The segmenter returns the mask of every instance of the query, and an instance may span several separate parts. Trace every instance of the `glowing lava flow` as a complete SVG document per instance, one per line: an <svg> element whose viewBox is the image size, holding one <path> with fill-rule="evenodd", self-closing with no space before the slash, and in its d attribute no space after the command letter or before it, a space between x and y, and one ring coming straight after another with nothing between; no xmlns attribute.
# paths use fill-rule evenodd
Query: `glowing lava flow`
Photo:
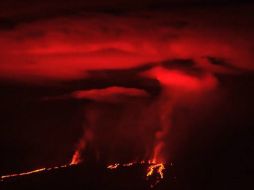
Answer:
<svg viewBox="0 0 254 190"><path fill-rule="evenodd" d="M66 165L56 166L48 168L44 168L36 169L31 171L19 173L12 174L1 176L1 181L3 181L5 179L14 177L23 176L29 175L31 174L38 173L46 171L49 171L54 169L65 168L70 166L74 164L68 164Z"/></svg>
<svg viewBox="0 0 254 190"><path fill-rule="evenodd" d="M70 163L70 165L75 165L80 163L81 161L79 151L78 150L76 151L75 152Z"/></svg>
<svg viewBox="0 0 254 190"><path fill-rule="evenodd" d="M131 167L138 164L143 164L148 165L147 172L146 174L147 180L151 182L150 187L152 188L156 185L164 178L164 174L163 172L165 169L165 167L163 163L156 163L152 161L147 161L133 162L121 164L117 163L108 165L107 168L107 169L114 170L120 167ZM77 164L71 163L69 164L58 166L47 168L42 168L26 172L12 174L1 176L1 181L5 180L6 179L15 177L24 176L36 173L45 172L52 170L69 167Z"/></svg>
<svg viewBox="0 0 254 190"><path fill-rule="evenodd" d="M46 170L46 168L40 168L42 169L38 169L26 172L13 174L1 176L1 181L5 179L6 178L14 177L21 176L29 175L35 173L41 172Z"/></svg>
<svg viewBox="0 0 254 190"><path fill-rule="evenodd" d="M122 164L117 163L108 165L107 168L112 170L116 169L120 167L130 167L136 164L149 164L146 175L147 179L148 181L149 179L149 177L155 176L156 180L149 186L152 188L156 185L164 178L164 174L163 172L165 169L165 167L163 163L158 163L148 160L150 161L133 162Z"/></svg>
<svg viewBox="0 0 254 190"><path fill-rule="evenodd" d="M109 169L114 169L119 168L117 167L121 164L117 163L115 164L113 164L106 167Z"/></svg>
<svg viewBox="0 0 254 190"><path fill-rule="evenodd" d="M164 171L165 169L165 167L163 163L155 163L149 166L147 171L147 175L146 175L147 177L154 176L156 177L156 180L152 183L150 185L151 188L155 187L164 177L163 169ZM158 177L159 175L159 179Z"/></svg>
<svg viewBox="0 0 254 190"><path fill-rule="evenodd" d="M158 163L151 161L146 161L148 162L142 161L140 162L133 162L122 164L121 165L118 163L108 165L107 168L113 170L113 169L117 169L119 166L124 167L129 167L134 165L135 164L147 164L145 163L149 164L149 167L148 167L146 176L148 177L154 175L155 175L155 173L159 174L159 175L162 180L164 176L163 171L164 169L165 171L165 167L163 163Z"/></svg>
<svg viewBox="0 0 254 190"><path fill-rule="evenodd" d="M161 163L157 164L155 164L148 167L147 177L148 177L153 175L156 170L157 172L160 176L160 177L162 180L164 176L163 171L164 169L165 171L165 168L163 164Z"/></svg>

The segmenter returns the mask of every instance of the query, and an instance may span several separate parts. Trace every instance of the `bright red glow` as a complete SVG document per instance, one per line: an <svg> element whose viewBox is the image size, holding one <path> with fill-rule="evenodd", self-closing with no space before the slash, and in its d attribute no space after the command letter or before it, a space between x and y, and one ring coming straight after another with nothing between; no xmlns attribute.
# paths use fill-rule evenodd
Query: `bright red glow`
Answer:
<svg viewBox="0 0 254 190"><path fill-rule="evenodd" d="M72 151L67 166L85 163L87 157L106 163L117 163L106 166L114 171L120 167L129 167L136 163L149 164L146 177L157 175L158 181L164 177L165 166L174 155L170 155L178 146L177 142L186 133L192 114L204 104L214 102L208 98L221 87L218 75L232 75L254 70L254 61L252 32L248 33L248 39L244 38L246 25L236 20L240 29L232 29L223 25L226 21L222 21L218 26L215 18L203 18L199 15L191 16L187 14L165 13L140 13L141 15L116 16L110 15L95 15L87 17L63 18L40 20L22 24L12 30L0 31L0 79L17 83L25 82L33 85L37 83L50 86L54 82L57 92L47 92L41 96L36 96L35 101L48 101L47 103L69 100L70 104L80 108L82 120L78 125L80 134ZM38 170L4 176L0 179L45 171L46 167ZM176 129L178 125L182 127L179 133ZM179 26L179 20L184 20L183 25ZM134 160L144 160L140 162L129 162ZM219 60L216 64L213 59ZM186 59L191 62L186 64ZM173 130L177 135L172 134Z"/></svg>
<svg viewBox="0 0 254 190"><path fill-rule="evenodd" d="M128 88L120 87L114 86L116 87L111 87L103 89L99 89L87 90L73 92L72 95L74 98L81 99L90 99L98 101L114 101L118 98L119 98L126 96L136 97L135 96L145 97L149 95L143 90L132 88Z"/></svg>
<svg viewBox="0 0 254 190"><path fill-rule="evenodd" d="M149 77L155 78L159 81L160 81L162 85L166 86L169 88L173 88L183 90L188 90L193 91L209 89L214 88L216 85L216 80L212 75L208 74L205 75L200 77L191 75L182 71L176 70L170 70L159 67L158 67L146 73Z"/></svg>
<svg viewBox="0 0 254 190"><path fill-rule="evenodd" d="M230 27L214 27L209 23L213 23L213 18L205 18L187 17L183 18L189 26L181 28L176 28L172 25L164 25L160 23L173 22L177 21L178 15L173 15L167 16L154 13L152 18L147 19L137 16L116 17L107 15L99 15L87 18L77 17L76 19L60 18L47 21L39 21L25 24L13 30L0 32L0 57L1 61L0 70L1 77L22 80L34 79L39 80L45 79L62 80L74 79L87 77L86 72L90 70L115 69L124 69L136 67L148 63L153 63L156 65L163 60L178 59L192 59L196 61L200 67L204 68L211 71L222 72L226 71L217 66L209 66L205 58L207 56L217 57L227 61L232 65L242 68L253 70L253 57L250 40L243 39L241 35L236 35L246 30L230 30ZM107 18L108 26L102 21ZM247 27L240 22L241 28ZM190 25L195 22L196 28ZM215 33L221 35L212 35Z"/></svg>

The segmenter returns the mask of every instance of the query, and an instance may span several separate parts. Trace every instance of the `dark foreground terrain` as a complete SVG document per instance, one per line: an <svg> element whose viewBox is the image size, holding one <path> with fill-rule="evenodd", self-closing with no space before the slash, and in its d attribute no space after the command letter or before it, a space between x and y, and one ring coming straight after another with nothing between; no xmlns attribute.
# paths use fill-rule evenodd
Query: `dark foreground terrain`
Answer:
<svg viewBox="0 0 254 190"><path fill-rule="evenodd" d="M77 190L82 189L106 189L110 190L119 189L136 189L141 190L146 189L150 189L152 184L155 184L157 179L159 179L159 175L157 173L150 177L146 177L147 165L145 164L139 164L134 166L124 167L120 167L116 169L108 169L102 166L84 166L80 165L42 171L28 175L9 178L4 179L1 183L1 190L32 189L42 190L51 189L73 189ZM153 189L174 189L173 187L175 183L173 176L169 174L169 168L166 172L164 169L164 179L159 182Z"/></svg>
<svg viewBox="0 0 254 190"><path fill-rule="evenodd" d="M235 165L220 165L218 161L217 163L211 163L211 167L206 167L208 166L194 168L186 165L166 165L163 172L164 177L161 181L159 173L155 173L149 177L146 176L148 165L146 164L136 164L126 167L120 166L115 169L109 169L102 165L74 165L56 169L50 168L40 172L28 175L8 178L3 179L0 183L0 190L13 190L34 189L38 190L59 189L67 189L82 190L87 189L120 190L147 190L151 189L160 190L206 190L214 190L241 189L246 190L251 189L253 183L251 175L247 170L243 171L243 163L235 163ZM194 159L185 162L188 163L195 163Z"/></svg>

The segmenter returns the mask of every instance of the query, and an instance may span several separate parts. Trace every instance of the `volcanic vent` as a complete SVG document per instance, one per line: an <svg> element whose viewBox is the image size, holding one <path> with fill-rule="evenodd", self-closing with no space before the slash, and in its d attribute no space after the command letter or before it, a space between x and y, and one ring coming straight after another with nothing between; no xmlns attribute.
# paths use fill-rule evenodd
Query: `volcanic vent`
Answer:
<svg viewBox="0 0 254 190"><path fill-rule="evenodd" d="M175 109L179 106L183 106L187 108L192 105L192 99L197 97L202 98L213 91L216 87L217 81L211 74L205 73L201 75L191 74L187 73L183 70L178 70L167 68L163 63L155 67L148 67L122 71L103 71L110 74L106 75L107 82L103 82L104 87L74 91L65 95L49 97L44 97L42 101L64 101L67 99L82 100L84 105L84 126L79 140L70 162L66 165L49 168L43 168L21 173L7 175L0 177L5 186L14 185L20 181L26 186L26 180L44 176L46 185L51 178L57 178L65 173L75 173L67 175L77 175L84 172L84 183L89 183L86 178L93 181L93 175L101 172L100 184L108 183L107 178L110 182L114 175L122 176L125 180L138 180L136 189L157 188L166 176L173 185L175 177L170 167L172 168L170 151L175 152L168 140L170 136L170 131L176 123L172 120ZM130 74L124 81L114 81L115 76L120 73L124 72ZM118 176L113 184L109 189L119 188ZM186 60L174 60L166 64L172 64L178 62L183 64ZM100 78L98 73L93 73L97 80L106 80L104 76ZM137 82L133 85L125 83L133 80ZM124 181L124 186L130 184L126 181ZM95 182L92 182L92 186L96 186Z"/></svg>

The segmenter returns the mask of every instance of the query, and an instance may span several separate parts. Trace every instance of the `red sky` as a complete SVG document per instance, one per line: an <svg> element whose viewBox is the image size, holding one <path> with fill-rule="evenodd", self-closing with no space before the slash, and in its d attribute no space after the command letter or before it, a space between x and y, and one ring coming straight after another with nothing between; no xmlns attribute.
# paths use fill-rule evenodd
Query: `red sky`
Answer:
<svg viewBox="0 0 254 190"><path fill-rule="evenodd" d="M253 5L211 6L183 6L183 8L168 6L168 10L156 9L151 8L116 12L112 11L104 12L95 6L97 11L86 11L78 4L63 5L54 0L55 4L48 1L44 4L24 4L14 3L12 9L7 2L0 9L0 83L2 91L0 95L1 112L0 135L2 156L0 160L2 172L15 168L23 169L66 162L70 160L78 142L83 142L83 137L89 129L96 135L91 146L100 152L102 158L123 160L155 154L181 158L186 162L185 155L196 158L201 154L208 158L207 154L218 155L213 149L229 142L237 146L249 133L244 132L252 121L253 95L253 30ZM237 135L229 138L230 134L237 133L239 128L244 135L236 142ZM238 147L232 146L232 153ZM227 151L217 150L222 154ZM224 157L234 157L229 154Z"/></svg>
<svg viewBox="0 0 254 190"><path fill-rule="evenodd" d="M0 40L1 44L0 53L1 64L0 71L2 78L9 78L20 81L26 80L32 80L32 81L48 79L57 80L64 80L88 77L87 72L93 70L116 69L127 69L149 64L157 65L166 60L183 59L193 59L196 63L197 67L201 68L208 72L226 72L229 67L233 67L245 70L253 70L253 35L252 37L253 28L250 24L249 16L251 12L246 11L242 13L240 8L236 11L234 7L225 9L205 9L197 11L182 10L183 12L175 11L167 12L146 12L132 13L122 16L118 16L103 14L95 14L85 13L82 16L60 17L18 24L13 30L4 30L0 31ZM221 60L227 64L228 68L212 65L206 57L212 57Z"/></svg>

